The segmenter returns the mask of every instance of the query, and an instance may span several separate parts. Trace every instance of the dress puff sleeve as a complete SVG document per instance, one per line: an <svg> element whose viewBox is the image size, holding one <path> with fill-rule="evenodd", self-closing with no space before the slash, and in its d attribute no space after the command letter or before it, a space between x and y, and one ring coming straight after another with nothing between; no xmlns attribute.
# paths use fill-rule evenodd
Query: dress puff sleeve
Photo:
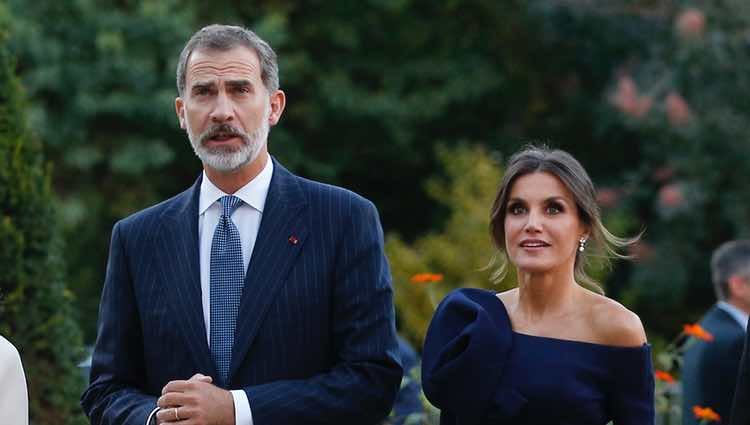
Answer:
<svg viewBox="0 0 750 425"><path fill-rule="evenodd" d="M614 425L653 425L655 420L654 399L654 375L649 344L645 344L638 348L623 348L614 353L612 357L614 374L613 378L611 402L612 410L612 417Z"/></svg>
<svg viewBox="0 0 750 425"><path fill-rule="evenodd" d="M441 410L441 424L452 424L471 425L510 419L517 415L527 400L516 391L503 385L503 378L513 339L511 324L507 314L494 293L479 289L463 288L451 292L439 305L428 328L423 350L422 375L424 393L429 401Z"/></svg>

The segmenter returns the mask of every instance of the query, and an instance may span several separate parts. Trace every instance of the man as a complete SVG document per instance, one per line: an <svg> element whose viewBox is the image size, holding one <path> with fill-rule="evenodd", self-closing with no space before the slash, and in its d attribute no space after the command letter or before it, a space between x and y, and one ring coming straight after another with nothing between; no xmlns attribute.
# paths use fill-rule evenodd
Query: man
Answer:
<svg viewBox="0 0 750 425"><path fill-rule="evenodd" d="M737 388L734 394L734 402L732 405L732 415L730 425L750 425L750 326L747 327L747 335L745 338L745 350L742 354L742 360L740 363L740 370L737 379Z"/></svg>
<svg viewBox="0 0 750 425"><path fill-rule="evenodd" d="M741 363L733 405L731 416L730 425L750 425L750 326L748 326Z"/></svg>
<svg viewBox="0 0 750 425"><path fill-rule="evenodd" d="M738 240L725 243L714 252L711 262L712 278L718 302L708 311L700 322L701 326L713 335L714 339L710 342L698 341L691 342L685 353L682 372L683 390L683 424L699 424L692 411L693 406L710 407L721 416L723 423L728 423L744 339L744 333L750 311L750 240Z"/></svg>
<svg viewBox="0 0 750 425"><path fill-rule="evenodd" d="M393 416L389 418L388 423L392 425L404 425L410 423L422 423L424 416L424 410L421 398L422 389L421 384L415 374L420 365L418 355L409 342L399 335L397 337L402 365L404 371L404 375L400 389L396 397L393 408Z"/></svg>
<svg viewBox="0 0 750 425"><path fill-rule="evenodd" d="M177 71L176 114L204 168L196 183L184 193L124 219L114 225L89 386L82 397L82 406L93 424L147 424L158 423L264 425L303 424L375 424L389 413L403 373L398 360L389 269L383 250L383 237L376 209L370 202L346 190L295 177L267 153L266 141L270 126L277 124L285 107L285 93L279 89L276 56L268 44L247 29L213 24L196 32L183 49Z"/></svg>

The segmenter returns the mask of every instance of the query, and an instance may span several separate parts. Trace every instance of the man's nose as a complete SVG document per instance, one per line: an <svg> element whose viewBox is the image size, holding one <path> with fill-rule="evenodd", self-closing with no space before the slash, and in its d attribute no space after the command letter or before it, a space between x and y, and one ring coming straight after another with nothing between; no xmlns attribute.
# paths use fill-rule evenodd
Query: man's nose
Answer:
<svg viewBox="0 0 750 425"><path fill-rule="evenodd" d="M213 122L218 123L222 123L234 120L234 111L232 103L230 99L223 93L219 93L216 98L215 106L212 112L210 117Z"/></svg>

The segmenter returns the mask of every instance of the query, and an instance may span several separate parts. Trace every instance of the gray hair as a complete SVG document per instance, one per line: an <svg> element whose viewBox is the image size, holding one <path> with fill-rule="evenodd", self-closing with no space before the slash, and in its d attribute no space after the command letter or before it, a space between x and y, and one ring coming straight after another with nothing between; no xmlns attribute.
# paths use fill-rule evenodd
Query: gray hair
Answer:
<svg viewBox="0 0 750 425"><path fill-rule="evenodd" d="M188 60L193 52L200 49L226 51L239 46L247 47L257 53L261 68L261 78L269 94L274 93L279 87L277 56L269 44L258 36L251 30L237 26L213 24L205 27L196 32L185 45L180 55L176 73L177 88L179 96L183 96L186 84L186 71Z"/></svg>
<svg viewBox="0 0 750 425"><path fill-rule="evenodd" d="M501 255L496 257L494 261L499 267L492 277L498 282L506 276L507 266L510 261L505 244L505 231L504 226L508 201L514 181L521 176L537 172L547 172L557 177L572 194L576 205L579 218L589 231L589 241L592 246L584 252L577 252L574 268L575 280L603 294L601 287L584 271L591 251L601 251L604 258L630 258L619 253L615 250L634 243L639 239L640 235L630 239L617 237L608 231L601 221L601 213L596 201L596 193L593 183L583 167L573 156L563 150L551 150L545 146L540 147L528 146L512 156L508 162L504 176L491 210L490 233L495 245Z"/></svg>
<svg viewBox="0 0 750 425"><path fill-rule="evenodd" d="M714 251L711 260L712 279L716 295L719 300L726 300L729 294L729 279L733 276L739 275L745 278L750 277L750 240L737 240L724 243Z"/></svg>

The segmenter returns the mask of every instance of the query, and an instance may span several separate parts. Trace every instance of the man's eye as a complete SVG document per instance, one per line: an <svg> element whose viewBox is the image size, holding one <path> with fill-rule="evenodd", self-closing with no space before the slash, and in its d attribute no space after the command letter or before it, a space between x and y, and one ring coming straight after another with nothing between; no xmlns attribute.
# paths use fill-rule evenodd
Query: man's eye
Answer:
<svg viewBox="0 0 750 425"><path fill-rule="evenodd" d="M197 88L193 90L194 94L198 96L208 95L210 92L211 91L207 88Z"/></svg>

